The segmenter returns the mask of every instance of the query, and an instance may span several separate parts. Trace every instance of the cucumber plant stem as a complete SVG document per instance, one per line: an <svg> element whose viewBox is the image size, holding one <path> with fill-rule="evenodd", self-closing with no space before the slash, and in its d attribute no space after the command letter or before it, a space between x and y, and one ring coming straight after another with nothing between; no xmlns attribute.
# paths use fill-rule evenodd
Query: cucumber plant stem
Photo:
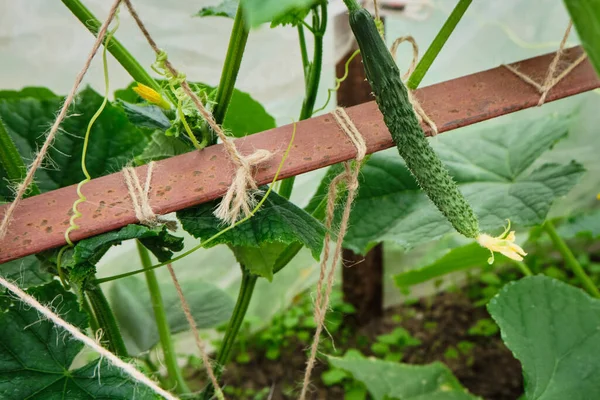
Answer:
<svg viewBox="0 0 600 400"><path fill-rule="evenodd" d="M0 164L4 169L10 182L21 183L25 177L27 172L27 168L15 144L9 134L1 118L0 119ZM40 190L35 183L32 183L29 188L26 197L40 194Z"/></svg>
<svg viewBox="0 0 600 400"><path fill-rule="evenodd" d="M85 291L95 317L98 328L101 329L103 335L101 340L104 346L108 348L113 353L123 358L129 356L114 315L106 298L103 292L99 286L94 287Z"/></svg>
<svg viewBox="0 0 600 400"><path fill-rule="evenodd" d="M160 289L154 270L146 270L145 274L155 318L161 344L164 356L164 360L169 377L170 384L174 385L177 393L182 394L190 393L177 362L176 355L171 337L170 329L164 307ZM138 251L143 267L148 269L152 264L148 250L138 241L136 241Z"/></svg>
<svg viewBox="0 0 600 400"><path fill-rule="evenodd" d="M145 69L141 65L131 54L116 38L112 38L108 46L108 50L135 81L150 87L160 93L164 91L155 79L151 77ZM85 7L79 0L61 0L63 3L88 30L95 36L96 36L101 25L101 23L90 10ZM173 104L178 104L174 94L167 90L165 92Z"/></svg>
<svg viewBox="0 0 600 400"><path fill-rule="evenodd" d="M241 265L242 271L242 280L235 306L221 345L217 354L216 363L216 369L215 373L218 380L223 372L224 367L228 361L237 335L242 324L250 303L258 276L247 271L245 266ZM214 391L212 384L209 384L204 391L202 398L204 400L208 400L212 398Z"/></svg>
<svg viewBox="0 0 600 400"><path fill-rule="evenodd" d="M242 7L240 3L237 9L230 38L226 57L217 91L213 113L214 118L217 124L222 124L224 120L234 89L235 84L241 64L249 33L248 29L244 20Z"/></svg>
<svg viewBox="0 0 600 400"><path fill-rule="evenodd" d="M305 120L312 116L318 92L321 74L323 57L323 42L327 24L327 6L326 2L321 2L320 5L314 7L312 11L313 19L313 28L315 29L313 58L312 63L306 64L307 60L303 57L303 65L305 73L305 96L301 110L299 120ZM282 181L278 194L286 199L290 198L295 180L295 177L291 177ZM305 51L302 47L302 36L301 39L301 51Z"/></svg>
<svg viewBox="0 0 600 400"><path fill-rule="evenodd" d="M407 82L407 87L412 90L415 90L419 85L425 75L459 22L472 1L473 0L460 0L451 13L417 65L414 71L409 78Z"/></svg>
<svg viewBox="0 0 600 400"><path fill-rule="evenodd" d="M310 64L308 59L308 55L304 30L304 26L299 24L297 27L299 42L301 54L303 68L305 83L305 85L308 78L308 75Z"/></svg>
<svg viewBox="0 0 600 400"><path fill-rule="evenodd" d="M551 221L547 220L543 226L545 230L548 234L556 248L560 252L564 259L565 264L568 265L579 280L583 287L587 290L589 294L597 298L600 298L600 291L596 286L575 257L567 245L559 235Z"/></svg>

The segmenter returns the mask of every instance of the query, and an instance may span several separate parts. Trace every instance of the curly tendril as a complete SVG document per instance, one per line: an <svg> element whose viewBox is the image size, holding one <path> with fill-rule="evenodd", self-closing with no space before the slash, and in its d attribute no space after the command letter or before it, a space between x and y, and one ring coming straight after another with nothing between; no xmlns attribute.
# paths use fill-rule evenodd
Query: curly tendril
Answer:
<svg viewBox="0 0 600 400"><path fill-rule="evenodd" d="M113 29L108 31L105 38L102 56L103 62L105 91L103 101L98 109L89 122L85 133L81 158L81 169L86 179L79 182L77 186L77 193L78 197L74 202L72 206L72 214L69 227L65 230L64 237L67 244L61 248L57 256L57 268L59 277L64 287L68 290L70 287L67 282L62 267L62 256L67 249L72 248L74 244L70 237L70 233L80 228L75 221L83 215L78 209L78 206L88 200L83 193L81 188L91 180L91 176L86 167L86 158L90 135L92 127L103 111L108 103L109 89L109 80L107 56L107 48L110 41L119 27L118 9L115 15L115 25Z"/></svg>

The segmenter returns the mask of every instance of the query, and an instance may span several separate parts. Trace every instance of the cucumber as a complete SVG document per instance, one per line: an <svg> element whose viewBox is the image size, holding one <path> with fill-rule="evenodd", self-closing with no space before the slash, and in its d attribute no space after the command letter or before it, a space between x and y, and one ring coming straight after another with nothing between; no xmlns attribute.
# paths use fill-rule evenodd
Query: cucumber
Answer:
<svg viewBox="0 0 600 400"><path fill-rule="evenodd" d="M469 238L476 238L480 234L478 221L473 211L444 166L429 144L409 100L407 90L401 79L399 70L384 42L378 32L374 21L369 12L363 8L350 9L350 25L359 45L367 78L375 95L378 106L383 115L385 123L402 158L422 189L458 232Z"/></svg>

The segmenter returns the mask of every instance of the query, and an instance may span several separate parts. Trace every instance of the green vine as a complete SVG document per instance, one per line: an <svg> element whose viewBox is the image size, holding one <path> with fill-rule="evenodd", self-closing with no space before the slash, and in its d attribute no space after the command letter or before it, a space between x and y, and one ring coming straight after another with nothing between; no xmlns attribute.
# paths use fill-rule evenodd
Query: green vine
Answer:
<svg viewBox="0 0 600 400"><path fill-rule="evenodd" d="M178 393L182 394L191 393L183 377L177 361L176 355L171 337L170 328L167 319L159 284L154 271L148 268L152 265L148 250L143 245L140 241L136 241L136 243L141 262L145 269L145 273L155 319L163 352L166 367L171 385L176 386L175 389Z"/></svg>
<svg viewBox="0 0 600 400"><path fill-rule="evenodd" d="M308 62L307 57L304 56L305 48L303 30L299 29L303 66L305 73L305 81L306 91L305 96L301 110L299 120L304 120L309 118L313 115L313 111L317 97L322 67L323 55L323 41L327 26L327 3L323 1L312 9L312 29L310 29L314 36L314 47L312 64ZM284 198L289 199L292 193L295 177L291 177L282 181L278 193Z"/></svg>
<svg viewBox="0 0 600 400"><path fill-rule="evenodd" d="M222 70L220 81L217 90L213 112L213 116L217 124L222 124L225 118L231 98L233 94L235 84L241 64L249 33L243 14L242 5L240 4L237 9L230 38L225 61Z"/></svg>
<svg viewBox="0 0 600 400"><path fill-rule="evenodd" d="M242 324L250 303L258 276L251 273L241 264L242 274L242 280L235 307L216 358L216 369L215 373L217 380L221 376L224 367L230 358L231 352L235 343L235 339ZM209 384L203 393L202 400L208 400L212 398L214 391L213 385Z"/></svg>
<svg viewBox="0 0 600 400"><path fill-rule="evenodd" d="M101 332L102 336L101 341L104 347L120 357L124 358L129 356L124 342L115 318L108 302L101 289L97 286L85 291L94 315L96 321L90 324L92 328L97 327L93 332ZM84 305L88 302L84 300Z"/></svg>

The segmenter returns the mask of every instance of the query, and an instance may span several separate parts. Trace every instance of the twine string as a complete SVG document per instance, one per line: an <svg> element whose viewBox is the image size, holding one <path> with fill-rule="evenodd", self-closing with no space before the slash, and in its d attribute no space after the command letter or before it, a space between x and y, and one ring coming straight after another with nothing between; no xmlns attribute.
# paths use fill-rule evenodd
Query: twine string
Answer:
<svg viewBox="0 0 600 400"><path fill-rule="evenodd" d="M243 214L247 216L255 204L255 198L254 193L248 193L248 189L252 191L259 190L252 174L252 168L271 158L273 154L266 150L258 150L254 153L244 157L237 149L232 139L228 137L214 119L211 113L204 106L199 98L191 89L188 83L165 56L164 52L160 49L139 17L130 0L123 0L133 18L156 55L164 57L164 66L171 75L182 77L180 85L184 92L191 100L201 115L222 142L225 149L236 169L232 182L215 213L218 218L231 225L235 223Z"/></svg>
<svg viewBox="0 0 600 400"><path fill-rule="evenodd" d="M328 309L337 266L341 257L343 240L347 231L352 204L356 196L359 185L358 178L362 161L365 157L367 148L364 139L344 109L339 106L332 114L343 131L350 139L357 151L354 163L350 162L344 162L344 172L333 178L329 185L328 191L326 221L326 232L324 240L324 250L320 265L320 274L317 284L317 296L314 308L314 316L316 324L316 328L311 346L309 359L307 360L300 400L305 400L310 381L311 374L315 364L321 334L324 327L325 316ZM341 183L346 183L347 195L337 236L330 269L327 274L327 268L330 256L329 241L331 237L331 230L335 213L335 206L338 188ZM323 285L326 281L326 287L323 292Z"/></svg>
<svg viewBox="0 0 600 400"><path fill-rule="evenodd" d="M178 279L172 266L172 264L167 264L167 266L175 287L185 316L194 336L195 342L200 354L208 375L214 387L217 398L223 400L224 396L213 369L212 363L205 349L205 343L200 337L196 323L191 311L189 304L185 298L184 294Z"/></svg>
<svg viewBox="0 0 600 400"><path fill-rule="evenodd" d="M81 332L78 328L64 320L48 308L40 303L36 299L2 277L0 275L0 285L7 289L20 299L22 302L35 309L42 315L55 324L71 334L76 339L92 349L99 354L101 358L107 359L110 363L135 380L145 385L157 394L168 400L178 400L177 398L160 387L145 375L130 364L124 361L100 345L93 339Z"/></svg>
<svg viewBox="0 0 600 400"><path fill-rule="evenodd" d="M18 207L29 187L34 181L35 174L40 167L59 130L60 125L67 115L68 110L76 95L78 89L82 81L90 66L93 59L104 39L106 35L108 27L114 18L121 0L115 0L109 11L107 18L102 25L98 32L97 37L86 59L82 68L76 77L72 87L63 104L43 144L29 168L23 181L17 185L15 198L6 211L0 224L0 240L4 239L7 233L15 211Z"/></svg>
<svg viewBox="0 0 600 400"><path fill-rule="evenodd" d="M587 54L585 52L559 74L555 77L559 61L564 53L566 44L572 28L572 21L569 22L559 46L550 64L543 82L540 84L530 77L519 71L515 66L505 64L501 65L506 68L526 83L535 88L540 93L540 97L537 105L542 106L545 102L550 90L560 82L576 68L580 64L587 58Z"/></svg>

